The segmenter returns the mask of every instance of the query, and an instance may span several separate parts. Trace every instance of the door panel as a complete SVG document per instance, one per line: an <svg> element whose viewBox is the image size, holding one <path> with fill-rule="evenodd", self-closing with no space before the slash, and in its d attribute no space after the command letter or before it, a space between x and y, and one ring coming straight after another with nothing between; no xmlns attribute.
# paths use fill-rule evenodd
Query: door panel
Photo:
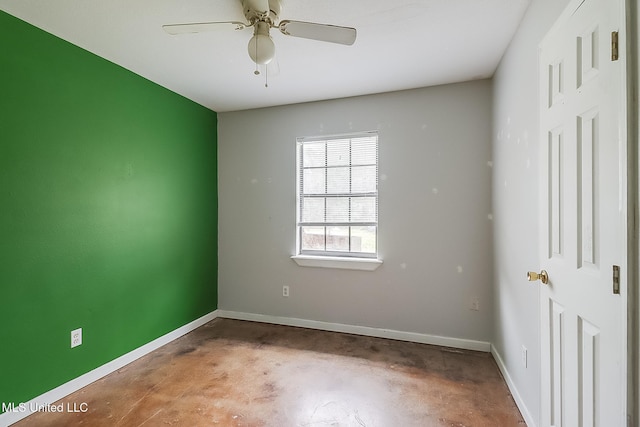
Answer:
<svg viewBox="0 0 640 427"><path fill-rule="evenodd" d="M549 298L549 312L550 350L549 355L550 369L549 376L550 382L548 390L549 403L551 407L550 412L550 421L549 425L554 426L562 425L561 423L563 411L563 384L564 380L563 371L564 362L563 357L563 349L566 347L563 339L563 320L564 308L559 304Z"/></svg>
<svg viewBox="0 0 640 427"><path fill-rule="evenodd" d="M597 379L599 375L599 339L600 330L579 316L578 323L579 374L580 381L579 388L579 415L580 417L578 425L586 427L596 426L596 414L598 398L598 389Z"/></svg>
<svg viewBox="0 0 640 427"><path fill-rule="evenodd" d="M626 414L626 297L612 292L612 269L615 264L626 272L626 152L623 84L625 73L623 61L611 61L611 31L619 31L623 16L620 0L577 0L572 2L542 42L540 48L540 88L541 181L540 190L541 211L540 220L541 242L540 267L548 272L549 284L541 286L540 296L542 393L542 426L624 426ZM621 276L621 287L626 288L626 281Z"/></svg>
<svg viewBox="0 0 640 427"><path fill-rule="evenodd" d="M594 227L598 224L594 201L599 199L595 193L598 171L596 163L597 157L593 155L597 153L599 133L598 124L598 110L594 109L577 117L578 180L577 185L578 204L577 223L579 232L578 261L577 268L589 268L596 267L596 250L598 246L596 242L597 233Z"/></svg>
<svg viewBox="0 0 640 427"><path fill-rule="evenodd" d="M549 185L548 195L550 232L549 241L549 258L560 258L562 255L562 232L564 228L562 222L563 221L562 196L563 156L563 129L559 128L549 132L549 175L548 179Z"/></svg>

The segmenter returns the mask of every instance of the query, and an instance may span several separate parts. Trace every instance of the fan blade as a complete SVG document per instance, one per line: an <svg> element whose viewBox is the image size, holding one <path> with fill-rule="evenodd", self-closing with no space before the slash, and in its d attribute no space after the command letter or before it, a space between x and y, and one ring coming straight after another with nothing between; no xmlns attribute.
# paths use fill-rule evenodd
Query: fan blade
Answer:
<svg viewBox="0 0 640 427"><path fill-rule="evenodd" d="M241 30L245 29L248 25L244 23L235 21L228 22L209 22L199 23L177 24L170 24L161 26L167 33L173 35L189 33L195 33L225 29Z"/></svg>
<svg viewBox="0 0 640 427"><path fill-rule="evenodd" d="M355 42L357 33L355 28L337 26L333 25L321 24L300 21L282 20L278 27L283 34L298 37L347 45L351 45Z"/></svg>

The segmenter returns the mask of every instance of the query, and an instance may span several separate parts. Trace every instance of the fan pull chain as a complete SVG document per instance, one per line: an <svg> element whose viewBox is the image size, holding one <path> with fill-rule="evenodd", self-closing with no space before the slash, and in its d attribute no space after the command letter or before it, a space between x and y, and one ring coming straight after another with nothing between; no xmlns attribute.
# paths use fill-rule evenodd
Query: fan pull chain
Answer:
<svg viewBox="0 0 640 427"><path fill-rule="evenodd" d="M265 88L268 88L268 67L269 66L265 65Z"/></svg>

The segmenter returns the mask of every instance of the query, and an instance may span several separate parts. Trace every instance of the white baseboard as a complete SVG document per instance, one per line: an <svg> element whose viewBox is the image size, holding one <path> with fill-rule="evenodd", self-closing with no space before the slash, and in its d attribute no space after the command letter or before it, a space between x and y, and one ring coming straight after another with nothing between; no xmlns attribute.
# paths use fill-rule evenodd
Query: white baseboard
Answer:
<svg viewBox="0 0 640 427"><path fill-rule="evenodd" d="M443 346L456 348L486 352L490 352L491 344L488 342L454 338L384 329L368 327L301 319L239 312L223 310L217 310L218 317L240 320L254 321L258 322L300 327L336 332L391 339Z"/></svg>
<svg viewBox="0 0 640 427"><path fill-rule="evenodd" d="M7 412L0 414L0 426L7 426L17 422L35 412L32 408L46 407L80 389L113 372L191 331L218 317L217 310L201 317L142 346L122 356L72 380L31 400L20 407L18 402L15 402L15 408L13 412Z"/></svg>
<svg viewBox="0 0 640 427"><path fill-rule="evenodd" d="M537 427L534 419L531 415L526 405L507 370L503 360L495 347L491 344L491 352L513 397L515 402L523 417L528 427Z"/></svg>

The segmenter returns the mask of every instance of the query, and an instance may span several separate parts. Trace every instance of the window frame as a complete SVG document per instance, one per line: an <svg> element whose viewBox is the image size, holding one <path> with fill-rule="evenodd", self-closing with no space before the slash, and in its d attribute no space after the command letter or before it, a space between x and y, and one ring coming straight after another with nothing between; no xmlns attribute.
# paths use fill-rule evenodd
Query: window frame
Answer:
<svg viewBox="0 0 640 427"><path fill-rule="evenodd" d="M370 270L375 268L382 262L378 259L379 249L378 237L379 229L378 207L379 199L379 180L378 176L379 166L379 131L363 131L350 133L296 138L296 254L293 258L299 265L312 266L319 266L316 261L329 260L329 267L336 268L352 268ZM324 221L302 222L303 206L303 198L331 198L332 196L340 198L348 198L350 203L353 198L367 197L375 199L375 221L369 221L351 222L351 216L347 221L339 222L326 221L327 206L324 207ZM327 193L326 188L329 184L326 172L332 168L347 167L349 171L349 183L351 187L351 178L354 166L359 167L375 166L375 191L361 192L352 192L353 188L349 187L349 193ZM347 165L328 165L328 158L329 144L325 145L324 165L304 167L303 146L307 144L322 142L326 142L349 139L349 160ZM375 137L375 164L352 164L351 148L354 140ZM374 227L375 248L373 252L351 251L353 227ZM321 169L325 172L325 193L303 193L304 179L303 175L305 169L309 170L314 168ZM348 227L348 250L326 250L328 231L328 227ZM324 250L303 249L303 227L324 227ZM354 261L355 267L345 261ZM349 212L352 213L350 204Z"/></svg>

